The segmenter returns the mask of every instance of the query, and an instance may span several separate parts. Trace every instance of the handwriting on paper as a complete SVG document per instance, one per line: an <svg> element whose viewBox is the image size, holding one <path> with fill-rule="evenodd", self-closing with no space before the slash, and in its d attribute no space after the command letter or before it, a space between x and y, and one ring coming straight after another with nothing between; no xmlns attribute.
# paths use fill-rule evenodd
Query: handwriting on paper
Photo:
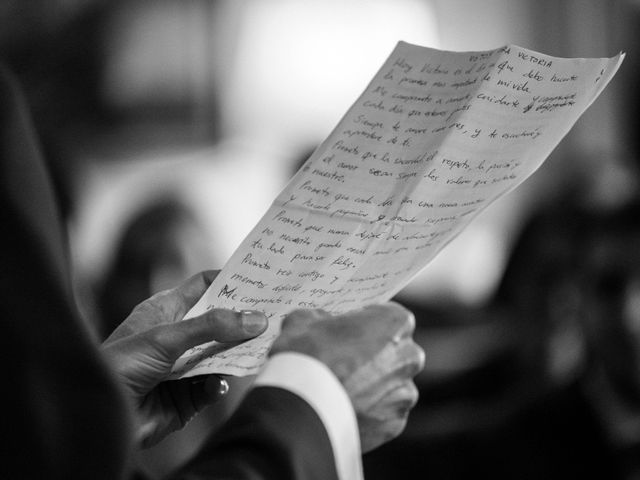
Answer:
<svg viewBox="0 0 640 480"><path fill-rule="evenodd" d="M239 375L256 373L265 360L285 313L297 308L320 308L337 313L390 299L482 210L532 174L611 79L623 58L623 53L611 59L557 59L512 45L484 52L446 52L400 42L375 77L328 138L323 142L277 198L188 316L192 316L214 307L263 310L270 319L269 329L259 338L231 347L214 342L191 350L175 365L174 377L216 372Z"/></svg>

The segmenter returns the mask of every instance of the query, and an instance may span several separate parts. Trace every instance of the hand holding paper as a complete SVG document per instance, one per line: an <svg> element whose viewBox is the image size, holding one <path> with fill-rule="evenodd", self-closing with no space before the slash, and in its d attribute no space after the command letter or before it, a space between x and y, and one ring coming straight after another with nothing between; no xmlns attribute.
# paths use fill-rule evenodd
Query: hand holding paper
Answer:
<svg viewBox="0 0 640 480"><path fill-rule="evenodd" d="M482 52L446 52L400 42L355 104L277 198L188 316L193 316L211 307L263 310L270 319L270 328L260 337L229 349L215 342L194 348L177 362L173 377L212 373L243 375L257 373L279 331L281 318L295 308L320 308L337 313L390 299L483 209L528 178L541 164L615 74L624 54L608 59L560 59L513 46Z"/></svg>

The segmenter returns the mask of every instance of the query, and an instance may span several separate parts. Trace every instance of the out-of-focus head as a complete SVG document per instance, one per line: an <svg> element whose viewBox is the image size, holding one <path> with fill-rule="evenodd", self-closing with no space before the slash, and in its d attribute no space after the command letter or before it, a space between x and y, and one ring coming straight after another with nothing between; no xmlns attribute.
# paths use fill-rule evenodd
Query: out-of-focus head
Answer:
<svg viewBox="0 0 640 480"><path fill-rule="evenodd" d="M101 334L106 337L120 324L136 305L152 295L162 290L174 287L206 266L215 265L211 253L211 241L205 232L199 219L192 210L179 199L172 196L159 195L157 199L152 200L135 214L126 225L116 246L112 263L107 271L102 285L98 287L98 307L102 316Z"/></svg>
<svg viewBox="0 0 640 480"><path fill-rule="evenodd" d="M640 406L640 201L616 210L595 215L584 257L582 281L582 312L587 340L594 363L604 371L608 379L619 395L629 401Z"/></svg>

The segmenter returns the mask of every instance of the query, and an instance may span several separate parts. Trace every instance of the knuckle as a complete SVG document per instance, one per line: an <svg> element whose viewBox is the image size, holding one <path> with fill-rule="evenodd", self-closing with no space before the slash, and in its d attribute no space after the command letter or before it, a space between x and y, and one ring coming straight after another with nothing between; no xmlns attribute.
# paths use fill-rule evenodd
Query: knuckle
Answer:
<svg viewBox="0 0 640 480"><path fill-rule="evenodd" d="M414 369L412 370L411 375L412 377L416 375L424 369L426 358L424 350L416 344L412 342L414 353L412 363Z"/></svg>
<svg viewBox="0 0 640 480"><path fill-rule="evenodd" d="M152 328L143 334L142 335L142 340L146 342L151 348L153 351L157 352L161 357L172 358L177 355L177 350L175 347L181 333L167 326Z"/></svg>
<svg viewBox="0 0 640 480"><path fill-rule="evenodd" d="M389 330L397 330L404 331L405 329L411 321L409 317L412 313L398 303L391 302L387 302L382 304L376 304L365 307L364 311L371 317L378 320L386 325Z"/></svg>
<svg viewBox="0 0 640 480"><path fill-rule="evenodd" d="M160 291L153 295L150 299L152 301L158 302L162 302L164 301L170 296L174 293L174 289L166 289L161 291Z"/></svg>
<svg viewBox="0 0 640 480"><path fill-rule="evenodd" d="M406 407L407 405L406 413L407 415L409 410L413 408L418 403L419 397L419 391L417 387L414 382L411 381L406 384L405 388L406 392Z"/></svg>
<svg viewBox="0 0 640 480"><path fill-rule="evenodd" d="M406 310L406 319L408 330L411 334L415 330L416 322L415 316L412 311Z"/></svg>
<svg viewBox="0 0 640 480"><path fill-rule="evenodd" d="M395 302L388 302L386 305L388 309L388 313L398 325L400 329L403 333L412 334L415 329L415 325L416 321L413 312L400 304Z"/></svg>
<svg viewBox="0 0 640 480"><path fill-rule="evenodd" d="M419 390L413 381L409 380L405 380L395 383L389 391L378 404L378 408L384 413L384 417L389 419L406 417L411 409L417 404L419 397Z"/></svg>
<svg viewBox="0 0 640 480"><path fill-rule="evenodd" d="M304 315L308 312L309 312L309 309L295 309L293 310L292 310L287 314L285 318L293 318Z"/></svg>
<svg viewBox="0 0 640 480"><path fill-rule="evenodd" d="M348 312L343 315L349 318L358 318L363 315L373 320L383 320L385 321L392 315L390 314L391 310L388 304L374 304L364 307L361 311ZM359 313L362 315L357 315Z"/></svg>
<svg viewBox="0 0 640 480"><path fill-rule="evenodd" d="M398 375L411 378L416 376L424 367L425 361L425 354L421 347L411 340L406 340L400 345L398 345L397 357L397 367Z"/></svg>
<svg viewBox="0 0 640 480"><path fill-rule="evenodd" d="M283 331L296 326L308 316L308 310L301 309L297 309L292 311L284 317L282 321L281 328Z"/></svg>
<svg viewBox="0 0 640 480"><path fill-rule="evenodd" d="M315 318L321 318L329 316L331 316L331 314L325 310L321 308L314 308L316 309L311 309L306 311L310 312L311 316Z"/></svg>
<svg viewBox="0 0 640 480"><path fill-rule="evenodd" d="M405 416L401 418L394 418L392 421L388 422L386 430L385 441L389 441L399 436L404 430L406 426L407 420Z"/></svg>
<svg viewBox="0 0 640 480"><path fill-rule="evenodd" d="M297 309L292 311L284 317L282 324L282 329L292 328L294 327L310 325L316 321L324 318L330 316L326 311L319 309Z"/></svg>
<svg viewBox="0 0 640 480"><path fill-rule="evenodd" d="M162 345L167 342L168 334L166 328L160 327L155 328L151 329L144 335L147 339L149 343L156 345Z"/></svg>
<svg viewBox="0 0 640 480"><path fill-rule="evenodd" d="M302 309L296 309L290 312L287 316L287 318L298 319L304 319L308 318L313 317L314 311L315 310L309 309L304 309L300 308Z"/></svg>
<svg viewBox="0 0 640 480"><path fill-rule="evenodd" d="M398 305L399 309L396 314L398 316L398 320L402 326L402 331L409 335L411 335L415 329L415 318L414 313L404 307Z"/></svg>
<svg viewBox="0 0 640 480"><path fill-rule="evenodd" d="M407 380L398 385L390 399L392 407L396 415L404 416L407 415L409 410L415 406L419 398L419 392L414 382L410 380Z"/></svg>
<svg viewBox="0 0 640 480"><path fill-rule="evenodd" d="M153 312L155 309L155 295L142 302L137 304L132 310L130 315L142 315L145 313Z"/></svg>
<svg viewBox="0 0 640 480"><path fill-rule="evenodd" d="M404 306L399 303L392 301L388 302L387 301L387 305L395 311L398 315L403 316L408 315L406 314L411 314L411 311L409 310Z"/></svg>
<svg viewBox="0 0 640 480"><path fill-rule="evenodd" d="M157 345L164 348L169 348L180 341L185 336L185 332L178 328L174 328L174 325L166 325L159 327L157 327L151 330L153 333L151 340Z"/></svg>
<svg viewBox="0 0 640 480"><path fill-rule="evenodd" d="M407 421L410 411L417 405L419 398L419 392L415 384L411 381L406 381L397 387L392 396L387 400L385 409L386 411L386 418L390 421Z"/></svg>
<svg viewBox="0 0 640 480"><path fill-rule="evenodd" d="M176 298L175 300L176 293L175 289L166 289L158 292L146 300L139 304L134 308L134 312L139 314L143 312L149 315L154 315L168 322L168 318L172 321L171 315L174 309Z"/></svg>

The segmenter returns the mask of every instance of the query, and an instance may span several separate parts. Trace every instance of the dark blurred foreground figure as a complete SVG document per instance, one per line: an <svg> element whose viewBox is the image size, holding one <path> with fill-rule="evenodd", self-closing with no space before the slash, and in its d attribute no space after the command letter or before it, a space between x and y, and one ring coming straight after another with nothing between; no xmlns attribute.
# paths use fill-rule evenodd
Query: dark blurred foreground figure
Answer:
<svg viewBox="0 0 640 480"><path fill-rule="evenodd" d="M0 220L3 230L0 266L0 313L3 329L0 339L5 365L6 388L2 396L3 421L1 479L127 479L136 475L132 465L137 447L155 443L172 431L181 428L196 413L225 394L226 383L215 375L164 383L174 361L189 348L206 341L237 342L262 333L267 321L261 313L213 309L200 317L178 322L214 279L215 271L198 274L177 288L163 292L140 304L100 347L93 340L79 316L72 297L63 235L49 178L21 97L9 74L0 69ZM397 304L384 304L333 318L318 310L293 311L283 322L282 334L272 348L270 359L235 414L183 469L171 478L244 479L356 479L361 476L360 451L369 451L399 434L418 395L411 379L423 366L423 351L412 341L413 315Z"/></svg>
<svg viewBox="0 0 640 480"><path fill-rule="evenodd" d="M468 478L560 480L594 478L629 480L640 478L640 298L640 202L636 201L614 209L588 212L567 202L535 215L524 229L515 247L494 302L486 311L508 316L504 321L518 324L520 341L513 343L510 355L499 361L503 368L493 367L494 379L480 369L469 375L493 389L494 420L468 417L466 426L438 435L418 429L423 408L434 410L433 396L439 392L424 387L418 376L421 399L412 416L411 428L396 440L365 456L365 473L368 480L390 478L392 472L400 478L459 479ZM529 396L519 403L502 393L496 381L509 364L512 378L502 388L515 393L521 384L530 384ZM478 404L480 395L468 388L474 381L467 376L467 390L458 390L458 396L447 398L450 404ZM416 311L419 338L420 333L420 312Z"/></svg>

